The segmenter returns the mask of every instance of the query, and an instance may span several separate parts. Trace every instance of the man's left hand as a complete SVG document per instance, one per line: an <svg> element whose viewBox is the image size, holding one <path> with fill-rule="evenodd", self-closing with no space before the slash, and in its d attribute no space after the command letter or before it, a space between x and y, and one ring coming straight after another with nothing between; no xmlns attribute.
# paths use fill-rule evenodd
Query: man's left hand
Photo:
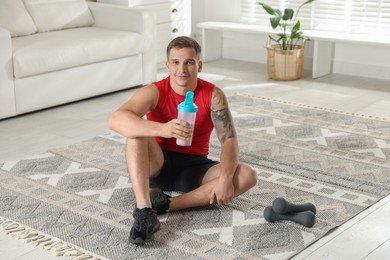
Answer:
<svg viewBox="0 0 390 260"><path fill-rule="evenodd" d="M210 204L215 204L222 205L231 202L234 197L234 186L231 180L229 180L220 177L218 182L216 186L213 189L211 193L210 200Z"/></svg>

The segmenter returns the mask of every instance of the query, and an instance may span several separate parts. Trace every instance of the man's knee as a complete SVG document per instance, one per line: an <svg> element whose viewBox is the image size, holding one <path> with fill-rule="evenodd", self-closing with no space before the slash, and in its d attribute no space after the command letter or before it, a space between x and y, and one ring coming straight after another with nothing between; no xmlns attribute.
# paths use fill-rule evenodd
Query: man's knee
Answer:
<svg viewBox="0 0 390 260"><path fill-rule="evenodd" d="M257 174L254 168L249 165L245 164L240 164L239 167L239 176L246 185L249 188L247 189L254 187L257 183Z"/></svg>
<svg viewBox="0 0 390 260"><path fill-rule="evenodd" d="M150 152L160 151L161 149L155 138L151 137L139 137L137 138L129 138L128 137L126 146L127 150L134 151L142 150L146 149Z"/></svg>
<svg viewBox="0 0 390 260"><path fill-rule="evenodd" d="M129 163L135 163L133 164L142 163L148 163L150 168L150 175L155 176L160 170L163 164L164 160L164 156L161 148L154 137L139 137L137 138L130 138L127 140L126 151L126 158Z"/></svg>
<svg viewBox="0 0 390 260"><path fill-rule="evenodd" d="M147 145L149 142L150 137L139 137L135 138L128 138L127 141L127 147L140 146L141 148L148 147Z"/></svg>

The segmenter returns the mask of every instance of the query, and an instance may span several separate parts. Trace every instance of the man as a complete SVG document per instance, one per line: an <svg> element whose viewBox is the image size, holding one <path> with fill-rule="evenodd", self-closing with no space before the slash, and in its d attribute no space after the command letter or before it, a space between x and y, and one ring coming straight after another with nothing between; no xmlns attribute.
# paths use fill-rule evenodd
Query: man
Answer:
<svg viewBox="0 0 390 260"><path fill-rule="evenodd" d="M189 37L177 37L168 44L166 67L170 75L166 78L141 88L124 104L116 111L112 115L109 121L109 127L127 138L126 156L130 178L136 199L136 208L133 213L134 223L130 233L129 241L136 244L143 243L152 239L154 233L161 227L156 214L213 204L221 205L228 203L235 197L247 191L257 183L256 173L253 168L246 164L239 162L239 151L237 138L232 118L225 95L220 88L197 77L202 68L201 49L198 43ZM177 119L177 107L179 103L183 102L188 91L194 92L194 101L198 108L191 146L176 146L176 139L187 140L191 134L191 127L187 122ZM220 162L207 159L210 136L214 128L221 144ZM165 189L184 192L180 195L172 198L164 193Z"/></svg>

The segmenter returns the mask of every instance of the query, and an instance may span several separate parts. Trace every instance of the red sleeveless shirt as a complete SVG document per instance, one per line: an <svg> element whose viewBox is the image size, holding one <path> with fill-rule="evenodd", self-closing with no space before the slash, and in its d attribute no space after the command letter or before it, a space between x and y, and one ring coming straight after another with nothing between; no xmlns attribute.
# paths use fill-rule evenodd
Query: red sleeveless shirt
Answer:
<svg viewBox="0 0 390 260"><path fill-rule="evenodd" d="M210 135L214 127L211 117L211 105L212 93L215 86L214 84L198 78L197 86L194 92L194 102L198 107L194 129L192 144L191 146L180 146L176 144L176 138L170 138L156 137L156 139L162 149L177 152L199 155L207 157L209 150ZM147 114L146 116L148 120L164 123L178 117L178 109L177 111L178 104L184 101L185 97L178 94L173 90L170 84L170 75L169 77L153 83L159 89L159 99L157 105L154 110Z"/></svg>

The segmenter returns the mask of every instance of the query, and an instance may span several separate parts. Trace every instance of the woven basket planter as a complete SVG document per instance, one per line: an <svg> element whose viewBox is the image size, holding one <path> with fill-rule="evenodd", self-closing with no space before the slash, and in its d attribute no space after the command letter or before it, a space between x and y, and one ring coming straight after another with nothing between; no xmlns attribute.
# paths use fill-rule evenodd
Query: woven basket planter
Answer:
<svg viewBox="0 0 390 260"><path fill-rule="evenodd" d="M285 81L292 80L296 80L301 78L303 74L304 70L304 44L302 45L295 45L292 50L281 50L279 45L267 45L267 69L268 75L270 79Z"/></svg>

